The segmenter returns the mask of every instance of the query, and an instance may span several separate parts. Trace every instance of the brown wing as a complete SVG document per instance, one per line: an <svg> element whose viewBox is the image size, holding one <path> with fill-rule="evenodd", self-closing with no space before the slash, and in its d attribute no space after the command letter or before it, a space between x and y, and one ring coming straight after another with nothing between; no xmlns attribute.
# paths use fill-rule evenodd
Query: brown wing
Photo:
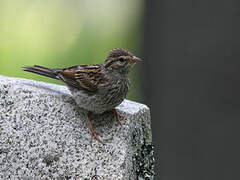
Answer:
<svg viewBox="0 0 240 180"><path fill-rule="evenodd" d="M81 66L77 66L70 68L64 69L61 74L63 81L69 85L79 89L84 89L90 92L96 92L99 88L102 85L108 82L108 80L101 71L101 66L99 65L79 65Z"/></svg>

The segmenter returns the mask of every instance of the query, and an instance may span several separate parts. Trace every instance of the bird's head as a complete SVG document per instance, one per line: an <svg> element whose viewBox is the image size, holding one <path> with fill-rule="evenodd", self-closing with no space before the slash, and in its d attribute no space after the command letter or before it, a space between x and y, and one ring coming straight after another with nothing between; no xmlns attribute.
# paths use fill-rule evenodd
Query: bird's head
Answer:
<svg viewBox="0 0 240 180"><path fill-rule="evenodd" d="M137 62L143 61L141 59L133 55L133 54L126 50L121 48L117 48L110 51L108 56L104 63L104 66L107 71L110 72L117 74L126 74L126 76L133 65Z"/></svg>

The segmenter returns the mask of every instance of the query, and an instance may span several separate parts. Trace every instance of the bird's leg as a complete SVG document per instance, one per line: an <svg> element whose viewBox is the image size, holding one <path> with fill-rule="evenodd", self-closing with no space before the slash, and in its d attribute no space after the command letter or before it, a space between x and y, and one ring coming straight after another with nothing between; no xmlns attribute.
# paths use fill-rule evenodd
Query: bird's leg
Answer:
<svg viewBox="0 0 240 180"><path fill-rule="evenodd" d="M88 126L90 130L91 134L95 139L101 143L103 143L100 139L99 137L95 132L92 124L90 120L89 113L88 111L87 114L86 112L88 122Z"/></svg>
<svg viewBox="0 0 240 180"><path fill-rule="evenodd" d="M115 116L118 123L121 124L120 119L121 118L123 118L123 115L119 113L116 109L112 109L112 111L114 115Z"/></svg>

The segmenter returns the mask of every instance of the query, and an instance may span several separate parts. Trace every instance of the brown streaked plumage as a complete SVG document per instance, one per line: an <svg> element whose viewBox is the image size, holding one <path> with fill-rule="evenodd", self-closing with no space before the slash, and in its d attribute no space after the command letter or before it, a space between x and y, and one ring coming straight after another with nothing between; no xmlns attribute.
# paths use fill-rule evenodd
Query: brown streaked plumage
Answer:
<svg viewBox="0 0 240 180"><path fill-rule="evenodd" d="M128 51L121 48L117 48L110 51L109 54L103 64L87 65L83 65L73 66L68 68L58 69L52 69L37 65L24 67L22 69L25 71L30 72L41 75L60 80L66 84L71 92L78 106L86 110L87 114L86 114L90 130L93 137L100 142L102 142L95 132L91 123L89 116L90 113L98 114L102 114L106 111L112 111L117 118L121 116L119 114L115 109L125 98L129 89L130 83L128 77L128 73L132 66L137 62L141 60Z"/></svg>
<svg viewBox="0 0 240 180"><path fill-rule="evenodd" d="M107 83L108 83L108 79L101 71L101 67L99 64L98 66L94 65L92 66L90 66L86 69L78 69L75 73L75 75L74 75L77 82L79 82L80 86L85 89L91 92L95 92L98 90L99 86L99 85L103 85Z"/></svg>

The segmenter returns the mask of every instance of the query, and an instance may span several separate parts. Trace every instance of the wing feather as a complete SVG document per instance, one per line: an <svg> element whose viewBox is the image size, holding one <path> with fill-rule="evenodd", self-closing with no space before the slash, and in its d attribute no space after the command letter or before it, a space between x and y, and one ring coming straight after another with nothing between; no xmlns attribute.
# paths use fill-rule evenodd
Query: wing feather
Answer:
<svg viewBox="0 0 240 180"><path fill-rule="evenodd" d="M101 72L101 66L99 65L90 65L84 66L86 65L80 66L74 67L71 69L65 69L62 73L62 78L65 79L67 84L70 83L70 85L75 87L79 89L83 89L88 91L91 92L95 92L104 84L108 82L108 78ZM72 81L67 81L70 80Z"/></svg>

